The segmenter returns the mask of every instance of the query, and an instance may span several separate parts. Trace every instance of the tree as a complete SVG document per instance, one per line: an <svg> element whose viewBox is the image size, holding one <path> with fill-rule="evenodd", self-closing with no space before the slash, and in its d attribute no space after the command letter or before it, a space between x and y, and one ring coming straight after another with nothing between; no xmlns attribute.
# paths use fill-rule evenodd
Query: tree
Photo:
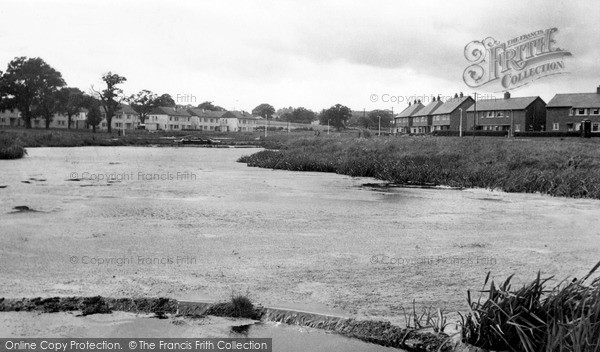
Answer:
<svg viewBox="0 0 600 352"><path fill-rule="evenodd" d="M92 86L92 90L98 97L100 101L100 104L103 108L105 112L108 131L110 133L112 132L111 123L112 119L119 107L123 99L122 94L122 90L116 86L126 81L126 78L122 76L108 72L103 75L102 79L106 85L105 89L101 91L95 91Z"/></svg>
<svg viewBox="0 0 600 352"><path fill-rule="evenodd" d="M150 112L157 106L166 106L161 104L163 102L158 95L148 90L143 90L138 93L130 96L127 100L131 106L139 115L140 123L145 125L145 120ZM168 94L162 96L168 95Z"/></svg>
<svg viewBox="0 0 600 352"><path fill-rule="evenodd" d="M26 128L31 128L31 119L35 116L33 109L49 102L49 94L58 88L65 85L61 73L57 71L40 58L35 58L17 57L9 63L6 71L0 77L0 100L2 103L2 108L16 108L21 112L21 116L24 121Z"/></svg>
<svg viewBox="0 0 600 352"><path fill-rule="evenodd" d="M393 120L391 112L387 110L374 110L369 112L367 116L360 118L359 123L362 127L374 129L379 129L379 121L381 124L381 128L389 128L391 124L390 121Z"/></svg>
<svg viewBox="0 0 600 352"><path fill-rule="evenodd" d="M321 125L326 125L328 124L337 129L338 131L345 127L348 120L352 115L351 110L347 107L340 104L337 104L326 110L322 110L319 116L319 118Z"/></svg>
<svg viewBox="0 0 600 352"><path fill-rule="evenodd" d="M215 105L213 105L213 103L209 101L206 101L198 105L198 108L201 109L211 111L226 111L225 109L219 106Z"/></svg>
<svg viewBox="0 0 600 352"><path fill-rule="evenodd" d="M60 108L60 103L59 99L58 90L56 87L47 87L42 89L41 89L39 94L34 100L34 104L32 110L32 115L35 117L42 117L45 121L45 128L49 129L51 123L54 117L55 113L59 112Z"/></svg>
<svg viewBox="0 0 600 352"><path fill-rule="evenodd" d="M71 127L72 121L72 117L81 111L82 108L85 107L85 100L86 98L84 94L80 89L73 87L64 87L58 91L59 108L59 112L67 116L68 121L67 122L68 129L72 128Z"/></svg>
<svg viewBox="0 0 600 352"><path fill-rule="evenodd" d="M93 97L88 97L85 102L86 107L88 111L87 115L87 119L86 121L88 125L92 127L94 133L96 132L96 128L101 122L103 118L100 109L102 103Z"/></svg>
<svg viewBox="0 0 600 352"><path fill-rule="evenodd" d="M159 97L157 99L156 106L174 107L176 106L176 102L174 101L170 95L165 93L166 94L163 94Z"/></svg>
<svg viewBox="0 0 600 352"><path fill-rule="evenodd" d="M262 116L262 117L267 119L272 118L272 117L275 112L275 111L274 107L269 104L265 103L259 105L252 110L252 115Z"/></svg>
<svg viewBox="0 0 600 352"><path fill-rule="evenodd" d="M306 109L302 107L297 107L299 108L294 109L291 114L291 122L300 123L304 123L309 124L313 121L316 120L316 115L313 111Z"/></svg>

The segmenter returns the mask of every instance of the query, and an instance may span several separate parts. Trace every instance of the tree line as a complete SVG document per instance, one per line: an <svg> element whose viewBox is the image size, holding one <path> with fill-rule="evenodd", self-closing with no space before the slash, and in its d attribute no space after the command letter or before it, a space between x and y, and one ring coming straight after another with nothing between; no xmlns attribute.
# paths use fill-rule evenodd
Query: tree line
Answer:
<svg viewBox="0 0 600 352"><path fill-rule="evenodd" d="M129 96L124 95L120 85L128 80L123 76L110 72L102 75L103 88L99 90L92 86L87 93L75 87L68 87L61 73L39 58L17 57L9 62L5 72L0 71L0 109L19 109L26 128L32 128L32 120L41 117L45 122L45 127L49 128L55 114L61 114L67 117L67 128L71 128L75 116L84 109L87 110L87 123L95 132L98 125L106 118L108 132L111 133L112 119L119 110L122 103L128 103L139 114L140 123L144 124L146 119L153 109L160 106L175 107L176 103L169 94L159 95L148 90L143 90ZM252 114L270 120L277 112L280 120L298 123L310 123L318 119L323 126L327 124L338 129L346 128L352 117L352 111L344 105L337 104L328 109L324 109L318 114L304 107L275 109L271 104L263 103L252 110ZM208 101L198 104L198 108L213 111L226 111L225 109ZM364 127L372 127L370 122L363 120ZM371 123L375 118L372 111L369 116ZM386 112L380 112L375 114L384 116ZM386 114L384 121L390 121Z"/></svg>

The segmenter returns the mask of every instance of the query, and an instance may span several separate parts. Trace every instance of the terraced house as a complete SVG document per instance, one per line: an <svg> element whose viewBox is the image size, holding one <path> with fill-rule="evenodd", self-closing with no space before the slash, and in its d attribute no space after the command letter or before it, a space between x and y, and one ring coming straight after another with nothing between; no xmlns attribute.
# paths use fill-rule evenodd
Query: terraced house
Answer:
<svg viewBox="0 0 600 352"><path fill-rule="evenodd" d="M220 123L220 119L226 111L213 111L196 108L192 108L187 110L192 117L192 128L205 131L218 131L221 125Z"/></svg>
<svg viewBox="0 0 600 352"><path fill-rule="evenodd" d="M474 100L469 96L464 96L462 92L460 95L455 95L455 97L446 101L432 113L432 131L439 131L448 130L455 131L459 131L461 127L463 131L471 130L473 125L473 119L467 119L467 110L474 104Z"/></svg>
<svg viewBox="0 0 600 352"><path fill-rule="evenodd" d="M548 130L565 132L572 131L579 131L583 121L588 121L591 125L591 133L600 133L600 86L598 86L596 93L584 93L562 94L557 94L551 99L547 105L547 117Z"/></svg>
<svg viewBox="0 0 600 352"><path fill-rule="evenodd" d="M192 129L192 116L185 109L174 107L176 108L168 107L157 107L150 112L146 120L146 130L163 130L178 131L184 129Z"/></svg>
<svg viewBox="0 0 600 352"><path fill-rule="evenodd" d="M409 106L401 112L396 116L394 117L394 121L396 128L396 133L412 133L411 131L412 125L412 121L411 117L420 110L424 108L424 106L419 100L412 105L409 101Z"/></svg>
<svg viewBox="0 0 600 352"><path fill-rule="evenodd" d="M441 102L439 97L435 98L434 96L432 102L409 117L412 121L411 132L414 133L427 133L431 132L432 124L432 113L440 107L443 103Z"/></svg>
<svg viewBox="0 0 600 352"><path fill-rule="evenodd" d="M546 103L539 96L511 98L510 92L506 92L503 99L493 99L479 100L468 109L468 120L473 121L473 117L476 108L477 113L475 127L478 130L491 131L512 131L516 132L527 131L541 131L545 129L546 119Z"/></svg>

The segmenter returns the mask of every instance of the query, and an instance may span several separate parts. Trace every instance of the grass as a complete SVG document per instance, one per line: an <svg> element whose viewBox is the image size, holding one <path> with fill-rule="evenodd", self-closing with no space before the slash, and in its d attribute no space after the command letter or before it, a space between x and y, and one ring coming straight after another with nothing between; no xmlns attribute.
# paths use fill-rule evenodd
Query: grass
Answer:
<svg viewBox="0 0 600 352"><path fill-rule="evenodd" d="M0 136L0 159L18 159L24 157L27 153L20 140L13 135L9 135L2 133Z"/></svg>
<svg viewBox="0 0 600 352"><path fill-rule="evenodd" d="M574 139L570 140L550 139L536 139L532 140L497 138L411 137L383 137L374 139L304 137L279 141L278 150L265 150L238 160L251 166L298 171L332 172L351 176L372 177L396 184L409 185L440 185L462 188L476 188L497 189L508 192L536 192L557 196L600 199L600 144L593 140Z"/></svg>
<svg viewBox="0 0 600 352"><path fill-rule="evenodd" d="M476 302L471 300L470 291L468 295L468 302L471 310L463 320L463 335L466 342L485 349L533 352L567 352L600 351L600 278L596 278L589 286L586 281L600 266L600 262L582 279L560 284L551 290L546 290L546 284L551 278L542 279L539 274L532 282L517 290L512 290L510 283L512 276L499 285L491 281L489 289L480 291L489 295L483 303L480 296ZM489 278L489 272L483 285L486 286Z"/></svg>

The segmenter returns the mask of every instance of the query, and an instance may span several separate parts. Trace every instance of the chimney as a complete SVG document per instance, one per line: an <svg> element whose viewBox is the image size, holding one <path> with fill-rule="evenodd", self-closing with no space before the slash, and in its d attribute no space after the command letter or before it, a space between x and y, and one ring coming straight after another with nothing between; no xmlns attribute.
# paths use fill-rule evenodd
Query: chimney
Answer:
<svg viewBox="0 0 600 352"><path fill-rule="evenodd" d="M597 94L600 94L600 84L597 88Z"/></svg>
<svg viewBox="0 0 600 352"><path fill-rule="evenodd" d="M460 91L459 97L462 98L464 97L463 93L461 92Z"/></svg>
<svg viewBox="0 0 600 352"><path fill-rule="evenodd" d="M457 93L455 93L454 98L458 98L459 97Z"/></svg>
<svg viewBox="0 0 600 352"><path fill-rule="evenodd" d="M409 108L411 106L411 102L409 101L408 105L409 103Z"/></svg>
<svg viewBox="0 0 600 352"><path fill-rule="evenodd" d="M506 91L504 94L504 99L510 99L511 95L510 96L510 92Z"/></svg>

